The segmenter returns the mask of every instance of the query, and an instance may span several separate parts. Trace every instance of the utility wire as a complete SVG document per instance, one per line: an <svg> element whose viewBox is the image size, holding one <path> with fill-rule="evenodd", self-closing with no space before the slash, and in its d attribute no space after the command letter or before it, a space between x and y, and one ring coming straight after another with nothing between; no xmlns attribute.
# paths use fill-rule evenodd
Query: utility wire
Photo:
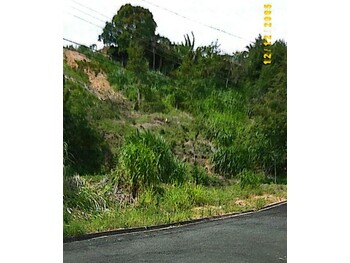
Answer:
<svg viewBox="0 0 350 263"><path fill-rule="evenodd" d="M97 27L101 29L102 29L104 28L91 22L80 17L75 15L68 12L67 13L72 16L88 23Z"/></svg>
<svg viewBox="0 0 350 263"><path fill-rule="evenodd" d="M107 22L96 17L91 15L91 14L85 12L75 7L72 6L70 7L80 12L93 18L103 23Z"/></svg>
<svg viewBox="0 0 350 263"><path fill-rule="evenodd" d="M166 54L161 54L158 52L149 48L143 46L144 50L146 50L153 53L153 52L159 56L164 58L168 60L169 61L176 63L179 63L178 59L171 54L170 54L166 51L163 52ZM85 46L91 49L88 45L82 44L68 39L63 37L63 40L80 46ZM98 50L97 52L99 52Z"/></svg>
<svg viewBox="0 0 350 263"><path fill-rule="evenodd" d="M100 26L93 23L92 22L75 15L72 14L68 12L67 13L77 18L97 27L101 29L102 29L104 28ZM164 56L163 57L168 59L171 61L175 62L174 60L170 59L169 59L170 58L163 55L165 54L159 54L156 52L154 52L160 56ZM140 38L135 38L133 39L140 40L142 42L144 42L144 40ZM167 51L163 51L168 54L172 57L173 57L173 55L168 53ZM146 49L151 52L153 52L155 51L145 48ZM225 52L223 53L227 53L229 52ZM81 11L80 9L79 11ZM102 21L101 19L100 21ZM177 59L176 57L175 59Z"/></svg>
<svg viewBox="0 0 350 263"><path fill-rule="evenodd" d="M141 1L148 4L164 10L182 18L196 23L211 29L231 36L237 38L247 41L251 43L255 43L254 42L239 36L222 29L206 24L191 18L187 17L169 9L158 5L153 3L146 0L139 0ZM71 0L79 5L84 7L96 13L109 19L111 19L111 18L93 9L78 2L74 0Z"/></svg>
<svg viewBox="0 0 350 263"><path fill-rule="evenodd" d="M166 8L150 2L145 0L141 0L141 1L149 4L156 7L164 10L171 13L175 14L175 15L188 20L196 23L209 28L220 32L237 38L253 43L255 43L251 41L246 39L239 36L226 31L215 27L201 22L187 17L180 14L174 11L170 10Z"/></svg>
<svg viewBox="0 0 350 263"><path fill-rule="evenodd" d="M182 63L178 60L174 60L175 57L172 57L172 55L167 53L167 56L164 55L159 53L154 50L148 49L150 48L145 47L144 49L150 52L153 52L159 56L164 58L171 62L176 63L174 64ZM84 46L88 48L94 52L94 50L86 45L70 40L66 38L63 38L63 40L80 46ZM221 76L223 75L216 75L216 77L224 81L228 80L226 79L228 78ZM100 61L102 61L97 58L93 58ZM233 63L237 66L241 66L238 64L237 64ZM95 51L97 52L103 54L99 51Z"/></svg>
<svg viewBox="0 0 350 263"><path fill-rule="evenodd" d="M108 19L111 19L111 17L109 17L95 10L80 3L74 0L70 0L73 2L81 6L94 12Z"/></svg>
<svg viewBox="0 0 350 263"><path fill-rule="evenodd" d="M81 20L83 20L83 21L95 26L96 27L101 28L99 29L103 29L104 28L100 26L95 24L92 22L87 20L75 15L68 12L67 12L68 14L77 18ZM227 52L223 50L221 50L222 52L227 54L231 52ZM139 38L135 38L133 39L142 40L141 38L137 39ZM96 19L97 19L97 18L90 15L92 17ZM84 12L78 9L76 10L78 10L84 13ZM105 21L99 20L103 22ZM75 9L77 8L72 7ZM87 15L89 15L88 13ZM252 41L251 43L253 43ZM149 51L151 51L150 49Z"/></svg>
<svg viewBox="0 0 350 263"><path fill-rule="evenodd" d="M63 37L63 41L64 40L71 43L81 46L88 46L71 40L67 39Z"/></svg>

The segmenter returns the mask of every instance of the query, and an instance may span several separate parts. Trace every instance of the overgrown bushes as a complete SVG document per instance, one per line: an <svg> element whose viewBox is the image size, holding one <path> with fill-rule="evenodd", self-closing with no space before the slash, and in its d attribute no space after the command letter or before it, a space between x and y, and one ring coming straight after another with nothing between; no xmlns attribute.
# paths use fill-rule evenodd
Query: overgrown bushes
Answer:
<svg viewBox="0 0 350 263"><path fill-rule="evenodd" d="M107 201L104 197L102 193L98 191L98 189L92 187L87 184L85 179L77 174L73 176L65 176L63 181L64 183L64 196L63 201L67 211L74 208L79 209L83 211L101 211L107 207Z"/></svg>
<svg viewBox="0 0 350 263"><path fill-rule="evenodd" d="M125 142L121 149L116 170L113 174L118 181L121 180L124 185L130 185L132 196L136 196L140 189L141 188L152 188L160 183L180 183L184 182L186 174L185 165L176 159L171 151L169 146L163 138L149 131L137 131L125 139Z"/></svg>
<svg viewBox="0 0 350 263"><path fill-rule="evenodd" d="M214 171L225 176L227 178L231 178L235 176L240 173L244 169L251 166L251 158L248 150L242 147L238 146L233 146L231 147L223 147L213 154L212 158L213 166Z"/></svg>
<svg viewBox="0 0 350 263"><path fill-rule="evenodd" d="M63 87L64 94L63 99L63 139L67 146L66 149L68 158L66 162L70 169L80 174L92 174L110 171L112 164L112 154L109 146L105 140L97 126L97 121L101 119L106 119L110 118L119 119L119 110L113 103L100 101L97 97L90 93L83 87L83 83L71 80L64 80ZM64 72L70 77L70 71Z"/></svg>
<svg viewBox="0 0 350 263"><path fill-rule="evenodd" d="M239 183L241 188L251 187L252 188L256 187L263 182L265 177L264 174L260 173L256 173L250 170L244 169L243 170L239 175Z"/></svg>

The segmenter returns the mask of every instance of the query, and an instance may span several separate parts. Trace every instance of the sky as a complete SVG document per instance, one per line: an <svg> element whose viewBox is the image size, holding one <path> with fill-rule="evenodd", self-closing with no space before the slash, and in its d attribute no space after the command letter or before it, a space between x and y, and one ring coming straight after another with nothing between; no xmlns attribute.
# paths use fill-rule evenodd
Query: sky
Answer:
<svg viewBox="0 0 350 263"><path fill-rule="evenodd" d="M280 39L287 41L287 0L273 0L269 1L255 0L234 0L230 1L224 0L178 0L174 1L166 0L131 0L127 1L115 0L64 0L63 19L63 38L65 38L89 46L95 43L99 49L103 47L102 42L98 42L98 35L101 33L106 21L110 21L123 4L129 3L135 6L141 6L150 10L157 25L156 33L169 38L172 42L179 43L184 42L184 35L194 33L195 39L195 46L209 45L217 40L220 45L220 49L225 53L230 53L244 50L259 34L264 35L264 4L268 3L272 5L272 27L271 31L272 41ZM227 33L212 29L212 27L227 32ZM71 44L63 40L63 45Z"/></svg>

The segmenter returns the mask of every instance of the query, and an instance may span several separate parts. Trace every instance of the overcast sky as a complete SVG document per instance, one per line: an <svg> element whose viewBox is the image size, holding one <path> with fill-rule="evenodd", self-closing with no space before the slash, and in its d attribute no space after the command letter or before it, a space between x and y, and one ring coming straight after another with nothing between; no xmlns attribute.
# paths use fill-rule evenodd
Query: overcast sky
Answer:
<svg viewBox="0 0 350 263"><path fill-rule="evenodd" d="M63 37L73 41L87 45L95 44L100 48L104 45L97 41L99 33L101 33L106 21L111 21L113 15L117 13L121 6L127 3L144 7L151 11L157 24L156 32L163 36L167 37L172 41L178 43L184 41L184 34L190 34L193 30L196 41L196 46L201 45L208 45L217 39L223 52L230 53L237 50L241 51L260 34L264 35L264 4L268 3L272 4L272 31L271 33L273 41L280 39L287 41L287 0L214 0L131 0L127 1L121 0L64 0L63 29ZM208 27L212 27L228 32L226 33L220 32ZM64 45L70 44L64 41Z"/></svg>

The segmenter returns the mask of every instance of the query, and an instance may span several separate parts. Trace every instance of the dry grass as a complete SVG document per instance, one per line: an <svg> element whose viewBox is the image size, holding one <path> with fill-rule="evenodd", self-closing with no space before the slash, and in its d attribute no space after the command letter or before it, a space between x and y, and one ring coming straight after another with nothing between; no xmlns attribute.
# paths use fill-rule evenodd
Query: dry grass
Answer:
<svg viewBox="0 0 350 263"><path fill-rule="evenodd" d="M89 62L90 60L84 55L76 51L69 50L67 49L63 49L64 58L65 58L68 65L73 68L78 68L78 63L77 65L76 61L85 61Z"/></svg>

